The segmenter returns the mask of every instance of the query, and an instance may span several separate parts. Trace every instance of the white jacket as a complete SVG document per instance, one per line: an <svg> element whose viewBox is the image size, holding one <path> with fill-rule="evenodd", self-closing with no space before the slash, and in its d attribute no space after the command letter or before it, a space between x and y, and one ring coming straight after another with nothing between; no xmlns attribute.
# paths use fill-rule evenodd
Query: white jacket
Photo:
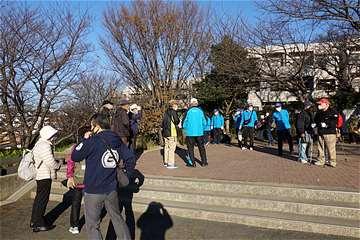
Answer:
<svg viewBox="0 0 360 240"><path fill-rule="evenodd" d="M61 163L56 162L51 148L52 144L49 140L42 138L40 138L33 148L33 154L35 162L36 172L36 180L49 179L56 179L56 170L60 169Z"/></svg>

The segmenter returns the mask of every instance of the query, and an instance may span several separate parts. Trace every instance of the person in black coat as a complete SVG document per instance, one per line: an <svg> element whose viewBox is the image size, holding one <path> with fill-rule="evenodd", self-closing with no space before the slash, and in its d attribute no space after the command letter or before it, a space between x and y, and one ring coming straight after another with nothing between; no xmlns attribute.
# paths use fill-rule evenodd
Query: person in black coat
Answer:
<svg viewBox="0 0 360 240"><path fill-rule="evenodd" d="M164 146L164 166L168 168L168 169L172 169L177 168L175 164L175 153L177 140L177 136L178 126L180 122L179 118L177 114L178 104L176 100L171 100L169 103L169 107L164 114L163 120L162 123L162 134L164 138L165 145Z"/></svg>
<svg viewBox="0 0 360 240"><path fill-rule="evenodd" d="M313 123L311 114L309 111L312 105L311 102L305 101L303 109L294 111L296 112L296 115L295 124L298 140L298 144L299 160L303 163L307 163L312 160L312 154L313 140L312 135L313 133L311 124Z"/></svg>
<svg viewBox="0 0 360 240"><path fill-rule="evenodd" d="M128 117L129 105L129 101L126 99L121 99L119 105L120 105L116 110L111 123L111 130L115 132L121 139L124 144L128 146L129 145L130 133L131 133L129 115Z"/></svg>
<svg viewBox="0 0 360 240"><path fill-rule="evenodd" d="M330 103L328 99L323 98L318 101L318 107L319 111L316 113L314 121L318 130L319 137L318 144L318 153L319 151L318 161L314 164L322 167L325 163L325 151L329 152L329 161L331 167L336 167L336 127L338 119L338 113L335 109L330 107Z"/></svg>

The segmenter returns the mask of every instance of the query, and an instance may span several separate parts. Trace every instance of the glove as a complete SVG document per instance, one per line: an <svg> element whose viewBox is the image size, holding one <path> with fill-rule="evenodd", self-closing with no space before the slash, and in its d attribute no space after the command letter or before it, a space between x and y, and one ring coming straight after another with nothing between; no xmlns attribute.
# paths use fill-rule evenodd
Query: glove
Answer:
<svg viewBox="0 0 360 240"><path fill-rule="evenodd" d="M327 124L323 122L321 122L321 126L322 128L326 128L327 126Z"/></svg>
<svg viewBox="0 0 360 240"><path fill-rule="evenodd" d="M313 128L317 127L316 126L316 123L312 123L311 126Z"/></svg>

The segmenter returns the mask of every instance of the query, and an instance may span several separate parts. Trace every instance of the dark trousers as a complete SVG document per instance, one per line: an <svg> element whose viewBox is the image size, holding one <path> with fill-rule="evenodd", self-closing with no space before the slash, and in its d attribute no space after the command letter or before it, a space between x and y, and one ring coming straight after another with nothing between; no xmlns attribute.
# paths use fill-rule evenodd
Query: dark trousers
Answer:
<svg viewBox="0 0 360 240"><path fill-rule="evenodd" d="M194 136L188 137L190 136L186 137L187 146L189 154L190 157L193 163L194 164L195 164L194 149L195 143L196 143L199 149L200 154L202 163L203 164L207 163L206 151L204 145L203 140L203 136Z"/></svg>
<svg viewBox="0 0 360 240"><path fill-rule="evenodd" d="M253 147L254 145L254 128L250 127L246 127L246 125L243 129L243 138L244 146L250 148L248 147Z"/></svg>
<svg viewBox="0 0 360 240"><path fill-rule="evenodd" d="M214 138L214 142L215 144L219 144L220 143L222 131L221 128L214 128L213 130Z"/></svg>
<svg viewBox="0 0 360 240"><path fill-rule="evenodd" d="M81 203L83 195L83 193L82 189L79 188L75 188L71 190L73 193L72 203L71 210L70 219L70 223L71 227L79 227L79 221L80 215Z"/></svg>
<svg viewBox="0 0 360 240"><path fill-rule="evenodd" d="M283 141L286 139L289 145L289 151L292 152L293 152L293 143L289 128L285 130L279 130L277 131L278 143L278 155L282 155L283 153Z"/></svg>
<svg viewBox="0 0 360 240"><path fill-rule="evenodd" d="M52 180L50 179L45 179L41 180L36 180L37 185L36 194L33 204L32 212L31 221L34 225L36 227L46 226L47 224L45 219L44 218L45 213L49 198L51 187Z"/></svg>
<svg viewBox="0 0 360 240"><path fill-rule="evenodd" d="M208 144L206 143L210 142L210 131L204 131L204 135L203 138L204 144Z"/></svg>
<svg viewBox="0 0 360 240"><path fill-rule="evenodd" d="M133 150L134 152L136 149L136 143L137 137L136 135L129 138L129 149Z"/></svg>
<svg viewBox="0 0 360 240"><path fill-rule="evenodd" d="M239 132L241 133L242 134L241 130L238 129L240 128L236 128L236 137L238 144L238 145L241 149L242 145L242 142L239 138Z"/></svg>

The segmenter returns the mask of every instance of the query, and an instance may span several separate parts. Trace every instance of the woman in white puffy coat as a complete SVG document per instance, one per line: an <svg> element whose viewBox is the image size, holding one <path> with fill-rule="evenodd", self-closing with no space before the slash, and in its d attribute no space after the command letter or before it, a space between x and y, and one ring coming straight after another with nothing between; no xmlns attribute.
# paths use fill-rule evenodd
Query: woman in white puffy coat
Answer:
<svg viewBox="0 0 360 240"><path fill-rule="evenodd" d="M40 131L40 139L36 143L33 149L33 154L35 163L36 171L36 179L37 187L36 194L33 205L32 214L30 225L34 232L47 231L54 227L48 224L44 218L44 216L49 199L50 192L51 188L52 179L56 179L56 172L60 167L61 163L57 162L54 157L52 149L52 142L57 132L58 131L50 126L44 126Z"/></svg>

